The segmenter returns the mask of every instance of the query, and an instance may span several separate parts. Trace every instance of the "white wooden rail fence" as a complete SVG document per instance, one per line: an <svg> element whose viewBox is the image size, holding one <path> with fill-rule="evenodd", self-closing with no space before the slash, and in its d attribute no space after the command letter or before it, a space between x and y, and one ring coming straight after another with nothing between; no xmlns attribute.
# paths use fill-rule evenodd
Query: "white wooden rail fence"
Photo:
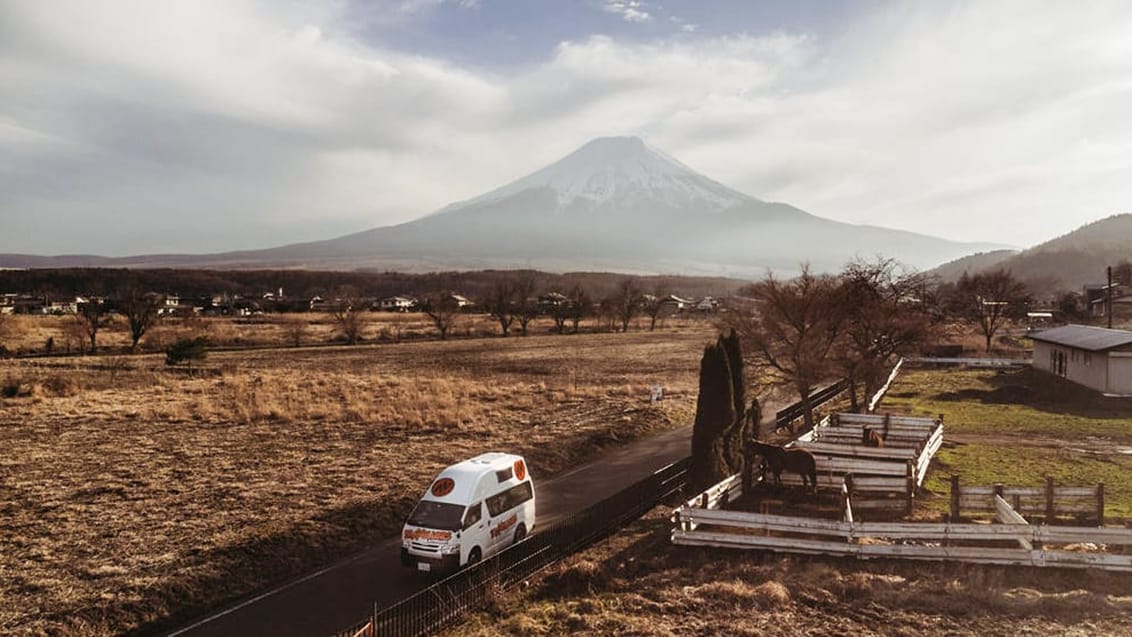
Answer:
<svg viewBox="0 0 1132 637"><path fill-rule="evenodd" d="M823 419L813 429L786 446L808 450L815 457L818 489L840 490L848 473L853 475L853 495L868 495L853 499L857 510L900 510L910 513L915 492L922 484L931 461L943 442L943 423L941 419L873 414L834 414ZM867 426L884 436L884 446L878 448L861 444L863 431ZM790 473L782 475L782 484L789 486L802 486L802 477Z"/></svg>
<svg viewBox="0 0 1132 637"><path fill-rule="evenodd" d="M883 558L965 562L985 564L1095 568L1117 571L1132 571L1132 555L1104 550L1082 550L1087 546L1127 549L1132 545L1132 530L1088 527L1036 526L1018 523L993 525L983 524L852 522L699 508L684 506L674 512L672 538L674 544L767 550L773 552L846 556L862 559Z"/></svg>

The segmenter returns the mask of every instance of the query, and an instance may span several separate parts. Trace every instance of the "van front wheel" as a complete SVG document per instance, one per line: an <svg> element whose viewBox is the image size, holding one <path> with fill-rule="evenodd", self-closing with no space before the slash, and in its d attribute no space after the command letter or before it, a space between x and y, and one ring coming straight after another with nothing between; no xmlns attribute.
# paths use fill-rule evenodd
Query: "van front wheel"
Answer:
<svg viewBox="0 0 1132 637"><path fill-rule="evenodd" d="M515 531L513 543L518 543L524 539L527 534L527 530L525 524L520 523Z"/></svg>
<svg viewBox="0 0 1132 637"><path fill-rule="evenodd" d="M474 547L470 552L467 560L466 565L469 566L480 561L482 557L481 551L479 547Z"/></svg>

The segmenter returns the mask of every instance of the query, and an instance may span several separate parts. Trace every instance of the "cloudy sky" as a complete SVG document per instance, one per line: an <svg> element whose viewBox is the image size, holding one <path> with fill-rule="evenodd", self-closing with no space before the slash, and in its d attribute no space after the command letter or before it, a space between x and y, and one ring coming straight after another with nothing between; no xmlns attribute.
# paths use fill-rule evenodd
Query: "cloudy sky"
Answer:
<svg viewBox="0 0 1132 637"><path fill-rule="evenodd" d="M1106 215L1132 211L1132 2L990 1L957 2L646 0L233 0L0 1L0 252L129 254L257 248L333 236L412 219L535 170L596 136L635 134L707 175L761 199L787 202L827 218L901 228L952 238L1029 246Z"/></svg>

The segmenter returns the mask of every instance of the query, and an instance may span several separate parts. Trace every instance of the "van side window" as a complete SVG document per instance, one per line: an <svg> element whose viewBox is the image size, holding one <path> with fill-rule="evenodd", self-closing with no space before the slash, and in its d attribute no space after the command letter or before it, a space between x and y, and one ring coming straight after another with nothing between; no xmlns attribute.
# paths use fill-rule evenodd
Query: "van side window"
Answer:
<svg viewBox="0 0 1132 637"><path fill-rule="evenodd" d="M503 492L486 499L487 508L490 516L494 517L499 515L506 510L506 498L507 492Z"/></svg>
<svg viewBox="0 0 1132 637"><path fill-rule="evenodd" d="M533 498L533 490L530 482L524 482L508 490L507 495L507 508L510 509L530 500Z"/></svg>
<svg viewBox="0 0 1132 637"><path fill-rule="evenodd" d="M505 469L499 470L495 472L496 478L497 476L497 481L501 483L511 479L513 476L513 467L508 467Z"/></svg>
<svg viewBox="0 0 1132 637"><path fill-rule="evenodd" d="M465 529L469 528L479 522L482 517L482 506L480 502L470 505L464 516L463 527Z"/></svg>

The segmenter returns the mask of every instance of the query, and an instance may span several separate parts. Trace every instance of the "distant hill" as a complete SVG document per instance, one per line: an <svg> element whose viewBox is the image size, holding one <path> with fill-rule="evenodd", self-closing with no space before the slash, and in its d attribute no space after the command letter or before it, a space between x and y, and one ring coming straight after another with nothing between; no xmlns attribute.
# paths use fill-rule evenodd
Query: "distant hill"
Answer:
<svg viewBox="0 0 1132 637"><path fill-rule="evenodd" d="M556 272L588 270L649 274L672 273L708 276L761 277L769 268L788 276L806 261L817 271L836 271L853 258L885 255L921 270L969 253L1001 247L988 244L961 243L899 230L842 223L818 217L784 203L766 202L737 191L700 174L635 137L596 138L564 158L514 182L404 224L377 228L337 238L262 250L200 255L153 255L108 259L87 256L48 258L0 254L0 267L113 267L375 269L417 272L498 268L532 268Z"/></svg>
<svg viewBox="0 0 1132 637"><path fill-rule="evenodd" d="M970 255L943 264L933 269L928 273L937 276L940 280L948 282L958 280L963 273L973 273L991 268L1002 263L1013 256L1019 254L1018 250L1004 249Z"/></svg>
<svg viewBox="0 0 1132 637"><path fill-rule="evenodd" d="M1106 266L1114 266L1122 260L1132 260L1132 214L1118 214L1085 225L1069 233L1012 255L1005 251L977 254L945 264L932 271L945 280L955 280L964 271L974 272L995 267L1009 268L1016 277L1028 283L1035 292L1067 290L1079 291L1086 283L1104 283Z"/></svg>

